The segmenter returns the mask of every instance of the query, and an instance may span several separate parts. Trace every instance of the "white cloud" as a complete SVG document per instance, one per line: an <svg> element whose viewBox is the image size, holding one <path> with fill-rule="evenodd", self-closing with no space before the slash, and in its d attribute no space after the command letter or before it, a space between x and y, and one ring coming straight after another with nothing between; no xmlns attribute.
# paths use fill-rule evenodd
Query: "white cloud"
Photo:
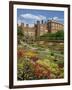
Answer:
<svg viewBox="0 0 72 90"><path fill-rule="evenodd" d="M24 23L25 26L27 23L25 20L20 20L19 18L17 22L20 26L22 22L23 23Z"/></svg>
<svg viewBox="0 0 72 90"><path fill-rule="evenodd" d="M46 17L42 15L37 16L42 20L46 20Z"/></svg>
<svg viewBox="0 0 72 90"><path fill-rule="evenodd" d="M21 20L18 20L17 22L20 26L21 24Z"/></svg>
<svg viewBox="0 0 72 90"><path fill-rule="evenodd" d="M53 17L54 20L58 20L60 18L56 17Z"/></svg>
<svg viewBox="0 0 72 90"><path fill-rule="evenodd" d="M26 21L25 20L21 21L20 19L17 21L18 25L21 25L21 23L24 23L24 26L27 26L25 25L29 23L26 23ZM30 23L32 24L29 24L29 28L30 27L34 27L34 24Z"/></svg>
<svg viewBox="0 0 72 90"><path fill-rule="evenodd" d="M34 24L29 24L29 27L34 27Z"/></svg>
<svg viewBox="0 0 72 90"><path fill-rule="evenodd" d="M51 17L47 19L52 20L52 19L58 21L63 21L65 19L61 18L55 16L53 17L51 19Z"/></svg>
<svg viewBox="0 0 72 90"><path fill-rule="evenodd" d="M41 15L35 15L28 13L26 14L21 14L20 16L26 19L30 19L39 20L45 20L47 18L45 16Z"/></svg>

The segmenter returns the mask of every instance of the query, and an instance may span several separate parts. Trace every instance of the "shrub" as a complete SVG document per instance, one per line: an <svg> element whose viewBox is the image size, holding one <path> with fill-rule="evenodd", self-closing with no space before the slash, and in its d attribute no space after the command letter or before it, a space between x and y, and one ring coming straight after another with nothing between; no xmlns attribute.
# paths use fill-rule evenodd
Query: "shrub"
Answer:
<svg viewBox="0 0 72 90"><path fill-rule="evenodd" d="M50 70L45 68L41 65L37 63L35 65L35 73L34 71L36 79L46 79L50 78L50 74L51 74Z"/></svg>
<svg viewBox="0 0 72 90"><path fill-rule="evenodd" d="M26 52L22 49L18 49L17 54L18 58L23 57L24 57L25 53Z"/></svg>
<svg viewBox="0 0 72 90"><path fill-rule="evenodd" d="M21 65L20 64L18 64L18 74L17 75L18 80L32 80L34 78L34 65L29 61L28 60L23 60L23 62L21 63ZM21 66L21 65L23 65Z"/></svg>
<svg viewBox="0 0 72 90"><path fill-rule="evenodd" d="M54 56L54 54L55 53L51 52L51 56Z"/></svg>

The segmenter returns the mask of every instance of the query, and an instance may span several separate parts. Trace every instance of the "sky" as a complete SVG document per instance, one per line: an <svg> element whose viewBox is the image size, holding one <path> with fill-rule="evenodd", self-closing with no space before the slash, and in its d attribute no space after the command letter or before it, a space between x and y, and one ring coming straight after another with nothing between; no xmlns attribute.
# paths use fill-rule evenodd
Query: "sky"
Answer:
<svg viewBox="0 0 72 90"><path fill-rule="evenodd" d="M45 21L50 20L52 19L57 21L63 24L64 24L64 11L56 11L52 10L54 11L50 10L41 10L37 9L39 10L33 9L17 9L17 22L18 24L23 23L26 25L26 24L30 24L28 25L33 26L35 22L36 24L37 20L41 21L42 19L45 23Z"/></svg>

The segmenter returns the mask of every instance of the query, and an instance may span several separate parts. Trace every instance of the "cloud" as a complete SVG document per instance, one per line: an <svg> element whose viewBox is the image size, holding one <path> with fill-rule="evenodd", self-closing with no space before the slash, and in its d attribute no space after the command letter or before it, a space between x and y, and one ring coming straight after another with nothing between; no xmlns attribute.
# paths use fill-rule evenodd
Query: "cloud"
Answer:
<svg viewBox="0 0 72 90"><path fill-rule="evenodd" d="M29 24L29 27L34 27L34 24Z"/></svg>
<svg viewBox="0 0 72 90"><path fill-rule="evenodd" d="M20 26L21 24L21 20L17 20L17 22Z"/></svg>
<svg viewBox="0 0 72 90"><path fill-rule="evenodd" d="M54 20L58 20L60 18L56 17L53 17Z"/></svg>
<svg viewBox="0 0 72 90"><path fill-rule="evenodd" d="M17 22L20 26L22 22L23 23L24 23L25 26L27 23L25 20L18 19Z"/></svg>
<svg viewBox="0 0 72 90"><path fill-rule="evenodd" d="M42 15L37 16L42 20L46 20L46 17Z"/></svg>
<svg viewBox="0 0 72 90"><path fill-rule="evenodd" d="M63 21L65 19L57 17L53 17L53 19L59 21Z"/></svg>
<svg viewBox="0 0 72 90"><path fill-rule="evenodd" d="M54 17L51 18L51 17L47 19L52 20L52 19L58 21L63 21L65 19L57 17L56 16Z"/></svg>
<svg viewBox="0 0 72 90"><path fill-rule="evenodd" d="M20 16L26 19L30 19L39 20L45 20L47 18L45 16L41 15L35 15L28 13L24 14L21 14Z"/></svg>

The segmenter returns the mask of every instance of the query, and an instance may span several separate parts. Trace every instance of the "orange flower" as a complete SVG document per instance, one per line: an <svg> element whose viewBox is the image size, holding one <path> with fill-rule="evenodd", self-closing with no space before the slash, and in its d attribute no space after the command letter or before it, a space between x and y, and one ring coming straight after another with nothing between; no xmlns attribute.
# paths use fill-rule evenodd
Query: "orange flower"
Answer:
<svg viewBox="0 0 72 90"><path fill-rule="evenodd" d="M17 51L17 56L19 57L23 57L25 52L23 52L25 51L21 49Z"/></svg>

